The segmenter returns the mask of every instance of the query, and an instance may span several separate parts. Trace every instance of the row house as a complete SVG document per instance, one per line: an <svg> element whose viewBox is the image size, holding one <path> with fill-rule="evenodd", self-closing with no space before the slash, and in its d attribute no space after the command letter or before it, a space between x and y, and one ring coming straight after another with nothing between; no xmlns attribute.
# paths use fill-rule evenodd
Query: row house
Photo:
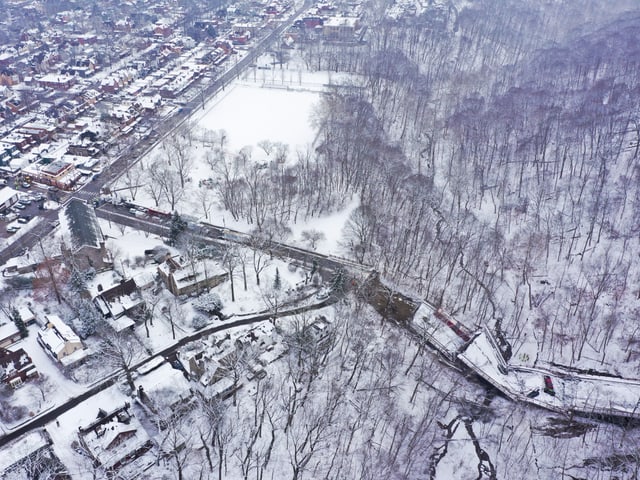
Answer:
<svg viewBox="0 0 640 480"><path fill-rule="evenodd" d="M74 76L62 74L55 74L51 73L53 74L48 74L36 80L39 87L50 88L56 90L67 90L71 88L77 82Z"/></svg>
<svg viewBox="0 0 640 480"><path fill-rule="evenodd" d="M102 92L111 93L111 94L117 92L125 86L129 84L136 78L136 74L135 70L129 69L124 69L113 73L108 77L101 81L100 89Z"/></svg>
<svg viewBox="0 0 640 480"><path fill-rule="evenodd" d="M15 131L22 134L31 136L34 142L40 144L38 143L48 142L52 140L57 130L57 126L39 122L29 122L16 129Z"/></svg>
<svg viewBox="0 0 640 480"><path fill-rule="evenodd" d="M0 141L0 165L6 165L12 158L18 154L18 150L16 146L10 143L7 143L3 141Z"/></svg>
<svg viewBox="0 0 640 480"><path fill-rule="evenodd" d="M71 189L81 177L81 173L77 171L72 163L61 160L55 160L48 164L44 165L39 165L33 164L28 166L21 171L26 175L41 183L65 190Z"/></svg>
<svg viewBox="0 0 640 480"><path fill-rule="evenodd" d="M25 152L34 146L35 142L32 143L32 139L30 135L26 135L16 132L11 132L10 134L2 138L2 143L13 145L14 148L21 152Z"/></svg>

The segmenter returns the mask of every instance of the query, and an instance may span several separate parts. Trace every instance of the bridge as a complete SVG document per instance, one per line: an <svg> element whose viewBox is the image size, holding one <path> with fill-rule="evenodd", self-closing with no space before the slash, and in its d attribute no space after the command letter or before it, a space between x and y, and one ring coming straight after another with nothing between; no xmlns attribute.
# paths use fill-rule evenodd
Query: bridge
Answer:
<svg viewBox="0 0 640 480"><path fill-rule="evenodd" d="M530 367L510 364L504 359L495 337L486 327L472 333L460 323L429 303L422 301L413 318L412 329L449 361L456 361L497 389L511 400L530 404L562 414L622 419L640 419L640 380L578 372L551 365Z"/></svg>

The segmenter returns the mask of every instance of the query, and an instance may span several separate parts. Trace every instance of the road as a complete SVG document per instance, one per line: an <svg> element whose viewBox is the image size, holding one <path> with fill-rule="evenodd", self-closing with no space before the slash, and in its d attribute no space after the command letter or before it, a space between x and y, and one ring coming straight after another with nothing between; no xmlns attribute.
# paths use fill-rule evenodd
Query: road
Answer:
<svg viewBox="0 0 640 480"><path fill-rule="evenodd" d="M347 259L324 254L274 241L270 241L267 245L262 245L272 256L294 262L302 266L311 267L314 263L321 269L327 272L333 272L341 269L352 272L355 277L362 275L367 275L372 271L369 266L359 264ZM168 236L170 229L168 222L157 217L146 215L142 217L134 215L128 208L115 206L107 203L96 209L97 216L101 218L164 237ZM250 245L252 239L251 235L229 229L224 227L206 223L192 224L190 228L196 239L205 243L218 244L222 241Z"/></svg>

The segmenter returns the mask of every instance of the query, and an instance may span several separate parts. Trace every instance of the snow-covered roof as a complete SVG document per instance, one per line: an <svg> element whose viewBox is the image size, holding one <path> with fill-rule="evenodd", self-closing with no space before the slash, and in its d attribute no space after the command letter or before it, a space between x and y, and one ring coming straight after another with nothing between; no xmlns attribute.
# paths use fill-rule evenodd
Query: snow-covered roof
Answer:
<svg viewBox="0 0 640 480"><path fill-rule="evenodd" d="M128 455L132 454L149 442L150 438L136 417L132 415L126 414L126 418L119 418L119 415L115 415L104 422L99 422L95 427L79 433L83 440L87 448L103 467L107 469L124 460Z"/></svg>
<svg viewBox="0 0 640 480"><path fill-rule="evenodd" d="M0 452L0 472L6 472L11 466L40 449L48 445L49 444L40 430L37 430L26 434L16 441L4 447Z"/></svg>
<svg viewBox="0 0 640 480"><path fill-rule="evenodd" d="M38 335L41 340L54 354L58 355L65 347L67 343L81 343L80 339L70 327L62 321L62 319L56 315L45 315L45 327L38 331Z"/></svg>
<svg viewBox="0 0 640 480"><path fill-rule="evenodd" d="M5 187L1 189L0 190L0 204L3 204L13 198L13 197L18 195L17 191L9 187Z"/></svg>
<svg viewBox="0 0 640 480"><path fill-rule="evenodd" d="M18 312L23 322L28 323L34 320L35 320L35 316L33 312L31 311L29 307L25 306L22 306L18 308Z"/></svg>
<svg viewBox="0 0 640 480"><path fill-rule="evenodd" d="M146 374L139 377L136 381L137 385L142 385L144 391L149 397L155 401L160 400L162 404L172 405L191 396L189 381L185 378L183 372L174 368L168 363L164 363Z"/></svg>
<svg viewBox="0 0 640 480"><path fill-rule="evenodd" d="M7 338L11 337L19 332L19 331L16 325L12 322L9 322L5 324L0 326L0 341L1 341Z"/></svg>

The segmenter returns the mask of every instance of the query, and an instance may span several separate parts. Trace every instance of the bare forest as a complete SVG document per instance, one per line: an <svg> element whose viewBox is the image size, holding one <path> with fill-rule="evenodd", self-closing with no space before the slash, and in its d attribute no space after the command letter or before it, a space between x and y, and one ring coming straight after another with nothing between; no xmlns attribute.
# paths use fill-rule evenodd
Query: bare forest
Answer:
<svg viewBox="0 0 640 480"><path fill-rule="evenodd" d="M389 4L372 4L366 41L357 45L307 43L301 49L307 68L351 73L351 80L326 92L314 120L320 134L314 151L280 153L299 157L294 167L254 170L249 179L237 180L250 152L241 152L232 160L211 156L224 180L219 199L236 217L246 219L262 230L281 235L287 223L328 213L356 195L362 203L350 220L345 236L353 258L380 271L391 282L444 308L472 326L501 324L516 353L526 340L536 343L538 359L570 365L589 363L589 367L616 370L620 361L634 362L639 333L636 327L638 289L637 251L640 205L638 155L640 151L638 15L634 2L559 1L555 2L430 2L421 15L393 20L384 14Z"/></svg>

